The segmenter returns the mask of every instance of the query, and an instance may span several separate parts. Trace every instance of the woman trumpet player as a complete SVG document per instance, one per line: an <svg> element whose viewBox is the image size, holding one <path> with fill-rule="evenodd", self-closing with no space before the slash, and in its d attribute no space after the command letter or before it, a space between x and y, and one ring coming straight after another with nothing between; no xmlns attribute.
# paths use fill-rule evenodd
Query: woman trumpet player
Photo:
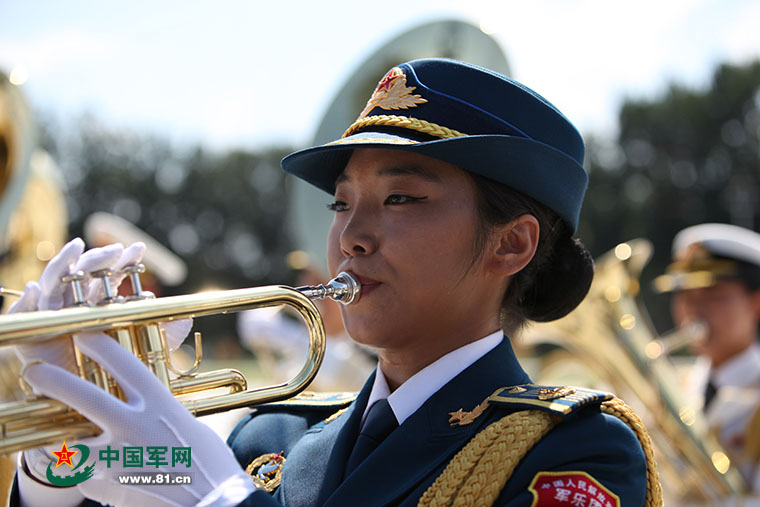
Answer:
<svg viewBox="0 0 760 507"><path fill-rule="evenodd" d="M103 428L103 435L86 444L97 449L135 446L192 447L193 484L160 487L118 484L118 470L100 467L90 479L76 486L79 496L117 505L408 505L466 498L479 504L516 505L639 505L657 502L657 478L634 431L603 408L604 395L576 389L534 387L513 353L508 336L528 321L556 320L571 311L586 295L594 271L589 253L573 236L588 179L582 167L584 147L578 131L553 105L522 85L491 71L453 60L426 59L395 66L382 78L362 113L340 140L294 153L283 160L283 169L334 195L334 220L327 239L330 272L349 271L363 284L360 302L342 309L345 326L353 340L376 349L380 363L354 402L340 412L333 406L280 406L259 408L233 431L226 447L180 406L136 360L103 335L78 336L81 351L104 364L128 395L123 403L54 365L34 363L26 368L25 378L37 391L62 400ZM19 471L22 498L31 500L43 485L27 479L25 469ZM490 465L478 468L480 456Z"/></svg>

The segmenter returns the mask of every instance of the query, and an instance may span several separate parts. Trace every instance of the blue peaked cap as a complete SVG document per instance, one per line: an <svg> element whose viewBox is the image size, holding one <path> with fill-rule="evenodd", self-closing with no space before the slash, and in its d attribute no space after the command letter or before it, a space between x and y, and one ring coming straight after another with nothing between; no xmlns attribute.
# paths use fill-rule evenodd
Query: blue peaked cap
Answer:
<svg viewBox="0 0 760 507"><path fill-rule="evenodd" d="M434 58L416 60L394 67L381 80L364 110L341 138L327 144L298 151L284 158L282 164L283 169L329 193L334 193L336 179L346 166L352 150L356 148L388 148L414 152L451 163L465 170L504 184L537 200L556 212L575 233L577 228L582 202L588 183L588 176L583 166L585 147L579 132L559 110L538 94L508 77L474 65L454 60Z"/></svg>

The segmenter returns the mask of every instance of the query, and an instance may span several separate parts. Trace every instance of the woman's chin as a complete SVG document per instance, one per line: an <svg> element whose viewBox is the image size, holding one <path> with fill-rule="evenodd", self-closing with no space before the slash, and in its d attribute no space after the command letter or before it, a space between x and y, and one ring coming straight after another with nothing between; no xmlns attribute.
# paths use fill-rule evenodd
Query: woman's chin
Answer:
<svg viewBox="0 0 760 507"><path fill-rule="evenodd" d="M352 325L346 322L346 327L347 333L352 340L358 344L377 349L391 347L391 339L392 333L378 332L381 326L377 325Z"/></svg>

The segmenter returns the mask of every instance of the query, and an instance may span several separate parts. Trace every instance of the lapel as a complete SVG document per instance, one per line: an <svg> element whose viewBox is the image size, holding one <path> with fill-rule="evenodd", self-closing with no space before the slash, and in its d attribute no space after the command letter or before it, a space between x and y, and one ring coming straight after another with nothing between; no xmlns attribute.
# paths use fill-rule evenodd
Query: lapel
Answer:
<svg viewBox="0 0 760 507"><path fill-rule="evenodd" d="M452 427L448 422L449 414L461 408L470 411L498 388L531 382L528 376L520 366L506 336L500 344L453 379L430 398L398 428L362 463L340 484L329 478L322 492L335 491L327 497L323 505L361 505L371 498L373 505L385 505L398 502L413 489L439 469L480 430L493 420L493 410L487 409L485 414L469 425ZM329 473L336 475L341 474L356 433L359 417L351 417L356 419L350 441L340 441L341 447L336 446L330 458L329 466L336 466Z"/></svg>
<svg viewBox="0 0 760 507"><path fill-rule="evenodd" d="M322 505L328 495L338 487L343 477L344 467L357 436L360 420L367 403L375 377L374 372L369 378L355 401L348 407L347 411L330 423L321 422L309 429L290 452L283 467L283 476L282 485L277 493L282 504L290 506L305 506Z"/></svg>

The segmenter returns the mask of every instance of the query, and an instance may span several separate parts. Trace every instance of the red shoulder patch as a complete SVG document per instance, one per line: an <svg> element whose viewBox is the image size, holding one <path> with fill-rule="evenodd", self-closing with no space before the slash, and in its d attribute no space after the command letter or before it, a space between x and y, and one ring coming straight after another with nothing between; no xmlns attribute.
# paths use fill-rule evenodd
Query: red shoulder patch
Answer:
<svg viewBox="0 0 760 507"><path fill-rule="evenodd" d="M550 472L546 471L537 473L529 487L534 499L531 507L541 507L565 504L571 507L620 507L620 498L587 473L582 471L572 471Z"/></svg>

